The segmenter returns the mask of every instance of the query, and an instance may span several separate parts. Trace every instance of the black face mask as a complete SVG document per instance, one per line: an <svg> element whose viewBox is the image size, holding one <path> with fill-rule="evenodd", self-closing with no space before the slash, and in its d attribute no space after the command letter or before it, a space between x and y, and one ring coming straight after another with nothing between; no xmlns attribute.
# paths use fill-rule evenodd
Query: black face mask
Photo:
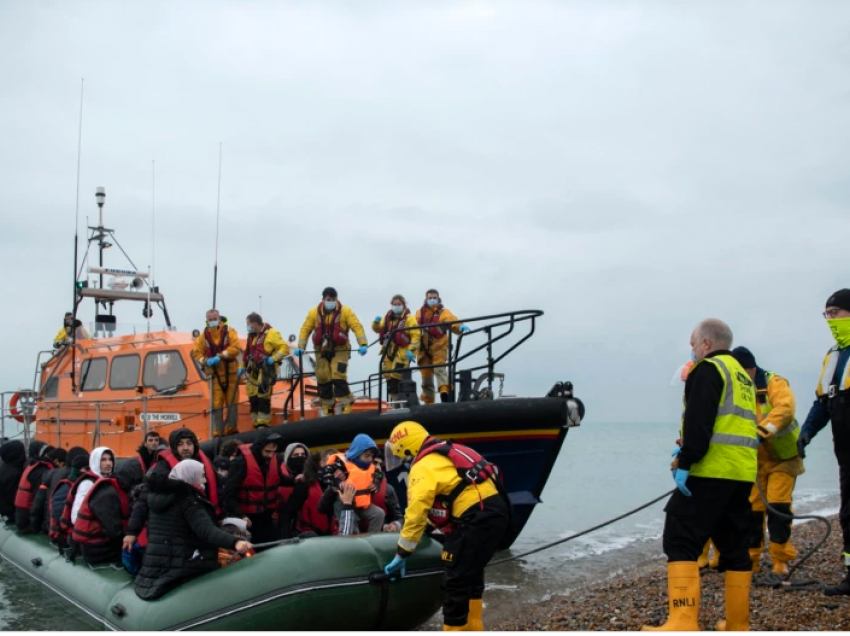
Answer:
<svg viewBox="0 0 850 636"><path fill-rule="evenodd" d="M299 475L303 473L305 467L306 461L306 456L298 456L294 457L290 457L287 462L287 466L293 475Z"/></svg>

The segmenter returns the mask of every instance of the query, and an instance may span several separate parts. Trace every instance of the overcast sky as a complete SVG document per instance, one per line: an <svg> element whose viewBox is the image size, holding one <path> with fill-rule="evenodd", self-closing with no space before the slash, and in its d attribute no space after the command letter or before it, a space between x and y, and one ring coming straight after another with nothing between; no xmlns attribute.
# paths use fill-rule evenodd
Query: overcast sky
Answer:
<svg viewBox="0 0 850 636"><path fill-rule="evenodd" d="M535 337L508 359L506 393L542 396L556 380L571 379L588 406L588 422L677 420L679 392L668 385L672 373L688 357L691 328L703 317L724 318L761 364L790 378L804 418L831 335L820 315L829 293L850 284L846 245L850 230L850 2L445 2L38 2L0 2L0 263L4 285L2 389L30 384L37 350L48 348L71 299L80 79L85 77L80 214L80 229L96 218L95 187L107 190L106 222L141 269L151 264L151 161L156 159L156 277L178 328L198 328L211 301L219 141L224 143L218 305L244 335L244 316L262 302L264 317L288 336L331 284L367 324L400 291L418 308L428 287L438 287L446 305L461 317L532 307L546 311ZM379 363L375 350L353 365L353 376L363 377ZM142 322L140 306L117 305L120 322ZM113 248L106 264L126 265ZM93 320L92 304L85 304L80 317Z"/></svg>

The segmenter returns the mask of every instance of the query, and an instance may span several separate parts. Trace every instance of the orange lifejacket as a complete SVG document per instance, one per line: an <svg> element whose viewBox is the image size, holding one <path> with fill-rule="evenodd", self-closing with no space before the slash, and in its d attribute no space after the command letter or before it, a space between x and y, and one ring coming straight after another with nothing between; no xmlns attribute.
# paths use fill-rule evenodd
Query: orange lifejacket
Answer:
<svg viewBox="0 0 850 636"><path fill-rule="evenodd" d="M338 302L337 307L330 315L332 320L326 322L325 318L328 314L324 314L324 308L323 303L319 304L317 310L317 325L312 337L313 344L317 347L321 347L323 343L327 338L333 346L344 346L348 344L349 340L347 332L342 328L341 323L342 304Z"/></svg>
<svg viewBox="0 0 850 636"><path fill-rule="evenodd" d="M53 464L46 461L40 460L25 469L19 481L14 503L15 508L30 510L38 487L33 488L29 481L29 476L35 468L42 466L46 466L50 472L54 468Z"/></svg>
<svg viewBox="0 0 850 636"><path fill-rule="evenodd" d="M384 324L380 331L380 340L383 345L387 345L390 339L398 347L406 347L410 344L411 340L410 332L404 329L407 316L411 314L409 310L406 306L401 314L397 315L390 311L385 315Z"/></svg>
<svg viewBox="0 0 850 636"><path fill-rule="evenodd" d="M116 478L100 478L93 485L84 498L78 513L76 521L73 526L72 535L73 540L79 544L96 545L108 543L110 539L103 533L101 523L94 514L90 506L90 501L94 493L104 488L109 487L113 488L119 497L122 527L126 531L129 518L129 501L127 495L120 487Z"/></svg>
<svg viewBox="0 0 850 636"><path fill-rule="evenodd" d="M427 327L427 332L432 339L436 340L446 335L447 331L447 327L435 326L441 322L440 318L443 308L443 304L438 304L433 309L433 313L428 318L428 312L432 309L424 304L419 313L420 317L420 326Z"/></svg>
<svg viewBox="0 0 850 636"><path fill-rule="evenodd" d="M259 334L249 333L247 337L245 350L243 352L243 365L247 366L249 361L253 361L255 365L263 364L268 355L264 347L266 336L271 327L268 323L264 323L262 330Z"/></svg>
<svg viewBox="0 0 850 636"><path fill-rule="evenodd" d="M206 480L206 493L207 497L214 508L216 516L220 516L221 512L219 505L219 496L217 482L217 476L214 467L202 450L199 449L197 460L203 463ZM172 469L177 465L178 461L170 449L167 449L159 452L158 459L164 459Z"/></svg>
<svg viewBox="0 0 850 636"><path fill-rule="evenodd" d="M55 541L59 539L64 533L61 529L61 517L59 521L55 520L53 504L53 495L60 485L68 484L73 490L74 482L66 478L60 480L50 491L48 496L49 526L48 536Z"/></svg>
<svg viewBox="0 0 850 636"><path fill-rule="evenodd" d="M309 485L307 499L301 508L296 526L300 532L312 531L324 536L338 533L337 522L333 514L328 515L319 513L318 507L323 493L322 485L318 482L315 482Z"/></svg>
<svg viewBox="0 0 850 636"><path fill-rule="evenodd" d="M360 468L355 464L347 460L343 453L339 453L328 458L327 463L331 464L337 457L343 462L349 475L347 481L355 485L356 490L354 504L355 508L361 509L369 507L372 502L373 492L368 488L373 484L375 468L373 464L370 464L368 469L364 470Z"/></svg>
<svg viewBox="0 0 850 636"><path fill-rule="evenodd" d="M84 473L74 483L67 494L60 520L60 532L66 535L70 534L73 529L72 514L73 504L80 486L83 482L90 481L95 482L99 479L98 476L92 473Z"/></svg>
<svg viewBox="0 0 850 636"><path fill-rule="evenodd" d="M205 357L210 358L220 354L230 347L229 336L230 328L226 325L223 324L219 327L222 333L221 340L218 344L215 343L210 328L206 327L204 331L204 337L206 345L205 352Z"/></svg>
<svg viewBox="0 0 850 636"><path fill-rule="evenodd" d="M278 489L280 485L280 476L277 455L272 455L265 476L264 475L259 464L251 451L251 444L245 444L238 447L245 459L246 465L246 475L239 490L238 497L239 506L244 514L258 514L269 511L276 511L279 506L279 498Z"/></svg>

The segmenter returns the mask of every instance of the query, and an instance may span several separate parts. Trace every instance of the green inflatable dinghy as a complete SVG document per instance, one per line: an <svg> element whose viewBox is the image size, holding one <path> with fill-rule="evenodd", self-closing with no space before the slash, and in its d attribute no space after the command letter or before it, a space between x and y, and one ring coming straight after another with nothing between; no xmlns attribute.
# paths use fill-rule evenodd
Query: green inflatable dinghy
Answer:
<svg viewBox="0 0 850 636"><path fill-rule="evenodd" d="M79 558L74 564L66 561L44 536L21 535L11 528L0 527L0 558L63 597L87 615L93 628L116 630L206 630L229 631L266 630L411 630L426 622L441 606L441 545L425 537L408 562L406 577L390 583L381 571L396 552L397 534L360 535L349 537L317 537L281 545L188 582L156 600L148 602L135 596L131 575L111 568L94 569Z"/></svg>

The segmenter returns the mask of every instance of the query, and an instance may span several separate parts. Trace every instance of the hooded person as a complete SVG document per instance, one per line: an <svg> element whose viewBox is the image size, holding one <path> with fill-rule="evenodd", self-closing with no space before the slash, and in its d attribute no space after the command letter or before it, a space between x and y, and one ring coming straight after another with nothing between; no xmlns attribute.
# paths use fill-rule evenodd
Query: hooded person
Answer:
<svg viewBox="0 0 850 636"><path fill-rule="evenodd" d="M284 479L289 478L297 481L292 485L283 485L278 489L281 497L280 520L279 525L281 539L298 536L302 533L297 528L297 522L300 511L308 496L308 485L304 476L310 451L304 443L296 442L288 445L284 451L280 469Z"/></svg>
<svg viewBox="0 0 850 636"><path fill-rule="evenodd" d="M39 531L39 527L31 527L30 513L38 490L45 475L54 469L54 464L49 459L49 454L55 449L42 441L35 440L30 443L28 453L28 464L20 478L15 499L15 522L19 531L26 533L35 533Z"/></svg>
<svg viewBox="0 0 850 636"><path fill-rule="evenodd" d="M205 466L196 460L186 459L176 464L165 482L149 492L148 545L143 558L141 568L134 582L134 591L141 599L150 600L158 598L186 581L218 568L218 548L246 553L252 548L251 544L215 526L216 513L203 488L206 475Z"/></svg>
<svg viewBox="0 0 850 636"><path fill-rule="evenodd" d="M5 517L14 524L15 518L15 502L18 486L26 464L26 446L19 440L12 440L4 443L0 448L0 497L0 517Z"/></svg>
<svg viewBox="0 0 850 636"><path fill-rule="evenodd" d="M62 514L70 491L74 485L88 470L90 459L89 453L80 447L74 447L68 451L69 472L66 477L58 480L49 490L48 534L52 542L56 543L61 550L67 547L67 531L63 531L61 527Z"/></svg>
<svg viewBox="0 0 850 636"><path fill-rule="evenodd" d="M294 486L295 480L281 471L278 453L282 437L275 433L260 436L254 443L239 446L239 451L231 462L224 493L224 508L226 516L241 518L246 521L255 541L262 543L273 541L278 538L278 527L277 523L281 497L279 491L281 485Z"/></svg>
<svg viewBox="0 0 850 636"><path fill-rule="evenodd" d="M50 493L59 481L66 478L70 472L70 461L81 452L85 454L85 450L80 447L74 447L67 451L61 448L55 448L46 455L47 459L53 463L54 469L44 473L41 483L33 501L30 512L30 519L32 530L48 535L49 524Z"/></svg>
<svg viewBox="0 0 850 636"><path fill-rule="evenodd" d="M353 501L354 518L359 522L364 520L368 525L366 530L370 533L381 532L384 524L385 512L371 501L374 492L375 468L373 461L378 454L378 447L372 438L365 434L357 434L344 455L338 454L328 458L328 463L332 464L337 460L345 467L346 477L344 483L350 483L354 485L356 495ZM334 517L339 521L342 515L344 504L337 497L333 504ZM338 488L332 488L331 492L325 494L325 501L335 493L340 492ZM320 512L325 509L325 504L320 504Z"/></svg>

